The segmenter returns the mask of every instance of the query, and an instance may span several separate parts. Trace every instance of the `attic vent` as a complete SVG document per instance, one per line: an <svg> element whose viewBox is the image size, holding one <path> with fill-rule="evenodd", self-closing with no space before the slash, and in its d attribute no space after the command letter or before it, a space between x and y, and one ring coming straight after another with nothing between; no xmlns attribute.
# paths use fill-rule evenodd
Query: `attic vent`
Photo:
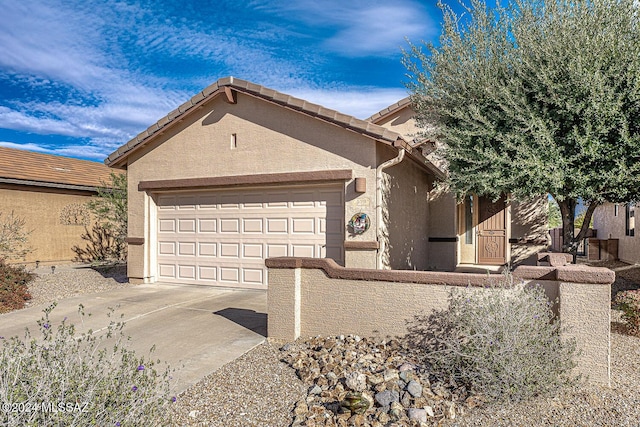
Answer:
<svg viewBox="0 0 640 427"><path fill-rule="evenodd" d="M55 167L51 168L57 171L70 172L71 170L69 169L57 167Z"/></svg>

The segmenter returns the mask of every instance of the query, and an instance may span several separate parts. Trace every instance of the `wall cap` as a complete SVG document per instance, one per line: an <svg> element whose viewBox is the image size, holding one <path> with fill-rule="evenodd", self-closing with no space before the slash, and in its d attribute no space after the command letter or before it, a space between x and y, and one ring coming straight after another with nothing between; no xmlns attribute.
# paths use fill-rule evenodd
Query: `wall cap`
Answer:
<svg viewBox="0 0 640 427"><path fill-rule="evenodd" d="M266 259L265 264L268 268L279 269L322 269L328 277L337 279L432 284L444 284L454 286L474 286L479 287L491 285L499 282L503 279L503 274L488 274L422 271L397 270L356 269L342 267L332 259L322 258L279 257ZM605 268L576 265L556 267L518 266L513 273L514 277L526 280L546 280L585 284L595 284L610 285L615 279L615 272Z"/></svg>

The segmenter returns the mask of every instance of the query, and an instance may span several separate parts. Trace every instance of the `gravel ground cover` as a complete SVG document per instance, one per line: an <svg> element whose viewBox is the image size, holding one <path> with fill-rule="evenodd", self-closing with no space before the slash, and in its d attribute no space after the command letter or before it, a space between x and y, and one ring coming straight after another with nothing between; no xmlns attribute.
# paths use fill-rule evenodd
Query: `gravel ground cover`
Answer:
<svg viewBox="0 0 640 427"><path fill-rule="evenodd" d="M65 265L56 267L53 272L50 266L41 267L32 271L38 275L28 286L32 299L26 302L25 307L40 306L45 306L61 299L83 294L95 293L132 286L128 281L125 265L92 268L85 265Z"/></svg>

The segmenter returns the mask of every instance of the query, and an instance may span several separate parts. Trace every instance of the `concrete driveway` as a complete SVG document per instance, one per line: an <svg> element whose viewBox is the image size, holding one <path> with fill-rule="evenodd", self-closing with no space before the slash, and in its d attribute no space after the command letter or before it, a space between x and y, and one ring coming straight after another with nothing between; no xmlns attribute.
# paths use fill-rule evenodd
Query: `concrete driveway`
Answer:
<svg viewBox="0 0 640 427"><path fill-rule="evenodd" d="M130 336L129 348L135 350L136 354L147 356L151 347L155 344L156 349L152 357L168 363L177 370L173 375L172 388L176 395L225 364L240 356L265 340L266 332L266 291L228 289L189 285L145 284L123 289L62 299L49 317L54 325L65 317L74 324L80 333L90 329L98 331L107 326L110 320L106 314L109 308L119 306L116 312L124 314L125 335ZM0 336L8 337L17 335L23 337L26 326L34 334L38 329L36 322L42 315L42 305L0 315ZM90 317L84 315L84 324L78 311L79 304L83 304L85 313L91 313Z"/></svg>

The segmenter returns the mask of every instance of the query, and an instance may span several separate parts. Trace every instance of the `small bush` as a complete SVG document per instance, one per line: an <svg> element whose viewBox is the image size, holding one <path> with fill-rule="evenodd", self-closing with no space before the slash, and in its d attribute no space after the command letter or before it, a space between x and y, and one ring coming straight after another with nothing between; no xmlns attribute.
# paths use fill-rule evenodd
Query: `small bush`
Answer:
<svg viewBox="0 0 640 427"><path fill-rule="evenodd" d="M455 289L450 293L448 309L433 314L411 329L411 333L420 337L414 342L419 344L425 361L429 364L436 379L458 386L464 386L472 392L484 395L487 400L503 400L520 401L536 395L554 392L572 380L570 372L575 365L572 359L575 353L575 343L561 341L558 321L554 322L551 304L540 286L526 286L521 283L514 283L508 275L502 285L487 289Z"/></svg>
<svg viewBox="0 0 640 427"><path fill-rule="evenodd" d="M614 302L622 312L622 317L626 322L628 330L632 334L640 336L640 290L629 290L627 291L619 292L616 296Z"/></svg>
<svg viewBox="0 0 640 427"><path fill-rule="evenodd" d="M28 283L34 279L35 275L27 271L23 266L17 267L6 265L4 261L0 259L0 313L3 313L23 308L27 300L31 299L28 289Z"/></svg>
<svg viewBox="0 0 640 427"><path fill-rule="evenodd" d="M28 238L32 231L25 231L26 221L24 218L16 217L13 211L3 219L0 211L0 260L9 259L17 260L25 258L27 254L33 251L28 242Z"/></svg>
<svg viewBox="0 0 640 427"><path fill-rule="evenodd" d="M0 414L1 426L140 426L171 425L170 420L166 419L169 388L168 378L169 368L160 373L155 367L158 363L137 355L126 347L126 339L123 333L124 323L111 320L107 330L95 335L90 331L77 336L75 326L64 320L56 326L51 322L49 315L55 304L44 310L44 315L38 322L40 337L33 340L28 330L23 340L18 337L4 339L0 360L0 400L3 404L3 410ZM84 316L81 305L79 312Z"/></svg>

